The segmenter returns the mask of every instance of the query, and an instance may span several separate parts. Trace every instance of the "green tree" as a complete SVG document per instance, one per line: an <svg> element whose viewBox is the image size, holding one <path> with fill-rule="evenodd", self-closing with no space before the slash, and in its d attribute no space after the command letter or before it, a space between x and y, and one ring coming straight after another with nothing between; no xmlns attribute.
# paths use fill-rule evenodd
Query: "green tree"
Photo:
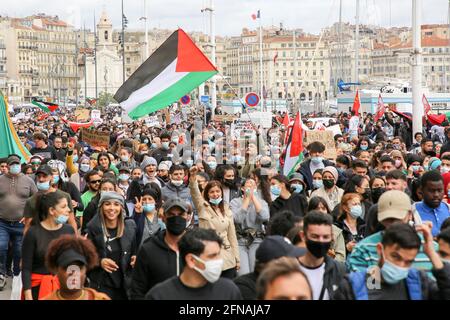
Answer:
<svg viewBox="0 0 450 320"><path fill-rule="evenodd" d="M112 94L110 93L105 92L101 92L98 99L97 106L100 108L104 108L108 105L112 103L117 103L114 99Z"/></svg>

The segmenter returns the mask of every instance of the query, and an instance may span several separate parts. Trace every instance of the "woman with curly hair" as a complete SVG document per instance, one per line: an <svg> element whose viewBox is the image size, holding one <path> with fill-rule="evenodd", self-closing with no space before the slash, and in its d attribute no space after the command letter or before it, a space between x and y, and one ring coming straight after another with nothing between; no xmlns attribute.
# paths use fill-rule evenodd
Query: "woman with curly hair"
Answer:
<svg viewBox="0 0 450 320"><path fill-rule="evenodd" d="M57 276L60 284L60 288L41 300L111 300L106 294L98 292L94 289L84 287L86 279L86 273L98 265L98 256L94 245L90 240L70 235L64 235L50 242L46 257L46 264L48 269Z"/></svg>

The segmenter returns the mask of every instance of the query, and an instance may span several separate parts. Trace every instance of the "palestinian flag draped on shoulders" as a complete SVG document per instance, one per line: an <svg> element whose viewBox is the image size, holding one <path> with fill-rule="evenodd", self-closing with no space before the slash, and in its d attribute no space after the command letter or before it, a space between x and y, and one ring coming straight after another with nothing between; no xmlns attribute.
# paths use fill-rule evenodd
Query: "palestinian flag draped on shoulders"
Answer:
<svg viewBox="0 0 450 320"><path fill-rule="evenodd" d="M57 104L43 101L41 100L34 99L33 101L32 99L32 104L38 107L45 112L49 113L54 111L60 107Z"/></svg>
<svg viewBox="0 0 450 320"><path fill-rule="evenodd" d="M128 114L133 119L137 119L164 108L171 104L190 92L204 82L219 72L216 68L182 29L178 29L141 65L119 89L115 94L114 98Z"/></svg>
<svg viewBox="0 0 450 320"><path fill-rule="evenodd" d="M288 140L286 146L285 156L284 160L283 173L286 177L293 173L298 166L303 160L303 134L301 116L299 111L295 118L293 126L290 132Z"/></svg>

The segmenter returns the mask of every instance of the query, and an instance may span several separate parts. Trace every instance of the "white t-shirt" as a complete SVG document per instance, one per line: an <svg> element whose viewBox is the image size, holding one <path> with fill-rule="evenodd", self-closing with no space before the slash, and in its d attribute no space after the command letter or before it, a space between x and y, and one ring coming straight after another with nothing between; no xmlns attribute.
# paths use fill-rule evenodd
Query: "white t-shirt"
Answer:
<svg viewBox="0 0 450 320"><path fill-rule="evenodd" d="M323 281L325 270L325 263L322 264L322 265L314 269L307 268L300 264L300 269L304 272L308 279L312 289L313 295L313 300L319 300L320 295L323 285ZM329 300L329 297L328 290L325 289L323 300Z"/></svg>

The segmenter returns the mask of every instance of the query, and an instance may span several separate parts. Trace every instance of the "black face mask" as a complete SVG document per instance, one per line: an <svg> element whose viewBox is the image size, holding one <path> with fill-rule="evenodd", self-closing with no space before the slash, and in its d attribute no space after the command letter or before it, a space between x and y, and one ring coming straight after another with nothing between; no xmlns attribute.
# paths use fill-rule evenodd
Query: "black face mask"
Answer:
<svg viewBox="0 0 450 320"><path fill-rule="evenodd" d="M186 219L180 216L174 216L167 218L166 225L167 230L172 234L176 236L181 235L184 231L186 229L187 221Z"/></svg>
<svg viewBox="0 0 450 320"><path fill-rule="evenodd" d="M225 179L223 180L224 185L230 188L235 188L235 184L236 186L234 179Z"/></svg>
<svg viewBox="0 0 450 320"><path fill-rule="evenodd" d="M318 259L326 256L331 246L331 242L320 242L307 239L306 242L306 246L309 252Z"/></svg>
<svg viewBox="0 0 450 320"><path fill-rule="evenodd" d="M323 182L323 186L324 184L325 189L330 189L334 187L335 183L335 181L333 180L322 180Z"/></svg>
<svg viewBox="0 0 450 320"><path fill-rule="evenodd" d="M372 190L372 199L374 203L378 203L378 201L380 197L386 190L385 188L375 188L373 189Z"/></svg>
<svg viewBox="0 0 450 320"><path fill-rule="evenodd" d="M365 190L363 194L362 193L363 198L367 200L368 199L370 199L371 195L371 189L369 188L365 188Z"/></svg>

